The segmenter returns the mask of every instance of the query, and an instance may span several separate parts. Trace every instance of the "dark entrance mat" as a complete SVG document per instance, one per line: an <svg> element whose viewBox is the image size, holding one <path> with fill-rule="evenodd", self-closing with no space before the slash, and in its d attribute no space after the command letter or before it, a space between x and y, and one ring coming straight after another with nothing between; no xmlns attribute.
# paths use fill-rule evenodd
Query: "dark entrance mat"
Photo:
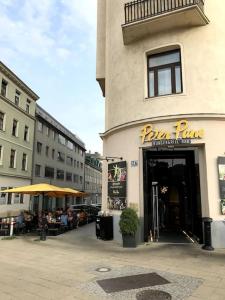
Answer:
<svg viewBox="0 0 225 300"><path fill-rule="evenodd" d="M171 300L172 298L172 296L170 294L163 291L155 290L145 290L138 293L137 292L136 299L139 300Z"/></svg>
<svg viewBox="0 0 225 300"><path fill-rule="evenodd" d="M102 288L106 293L110 293L123 291L127 290L136 289L140 288L166 284L171 283L165 279L157 274L155 273L149 273L145 274L142 274L129 276L113 278L101 280L96 281Z"/></svg>

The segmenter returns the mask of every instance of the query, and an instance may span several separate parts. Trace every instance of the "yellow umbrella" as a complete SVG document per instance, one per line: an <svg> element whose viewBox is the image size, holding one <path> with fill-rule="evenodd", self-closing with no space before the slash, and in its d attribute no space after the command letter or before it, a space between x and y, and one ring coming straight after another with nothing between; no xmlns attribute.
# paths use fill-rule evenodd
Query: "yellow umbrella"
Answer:
<svg viewBox="0 0 225 300"><path fill-rule="evenodd" d="M6 193L15 193L22 194L37 195L39 194L56 197L74 194L70 191L68 191L63 188L48 184L42 183L39 184L29 185L6 190L3 191Z"/></svg>

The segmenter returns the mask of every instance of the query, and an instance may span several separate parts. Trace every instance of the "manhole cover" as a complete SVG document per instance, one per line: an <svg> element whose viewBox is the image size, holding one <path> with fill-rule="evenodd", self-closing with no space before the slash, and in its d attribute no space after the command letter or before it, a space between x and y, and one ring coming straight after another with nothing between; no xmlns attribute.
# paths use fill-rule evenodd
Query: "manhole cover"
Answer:
<svg viewBox="0 0 225 300"><path fill-rule="evenodd" d="M112 270L110 268L102 267L101 268L97 268L96 271L99 272L108 272Z"/></svg>
<svg viewBox="0 0 225 300"><path fill-rule="evenodd" d="M145 290L140 292L136 295L136 299L139 300L171 300L172 298L172 296L170 294L163 291L155 290Z"/></svg>

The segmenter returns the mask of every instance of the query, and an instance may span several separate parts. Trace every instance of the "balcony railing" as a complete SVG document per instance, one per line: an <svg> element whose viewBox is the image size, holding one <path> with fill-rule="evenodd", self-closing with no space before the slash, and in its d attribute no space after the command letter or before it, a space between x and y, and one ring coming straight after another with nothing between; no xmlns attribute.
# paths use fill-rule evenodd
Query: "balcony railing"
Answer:
<svg viewBox="0 0 225 300"><path fill-rule="evenodd" d="M127 24L138 21L164 14L173 11L197 5L203 12L204 5L204 1L202 0L136 0L125 4L124 8L125 10L125 24Z"/></svg>

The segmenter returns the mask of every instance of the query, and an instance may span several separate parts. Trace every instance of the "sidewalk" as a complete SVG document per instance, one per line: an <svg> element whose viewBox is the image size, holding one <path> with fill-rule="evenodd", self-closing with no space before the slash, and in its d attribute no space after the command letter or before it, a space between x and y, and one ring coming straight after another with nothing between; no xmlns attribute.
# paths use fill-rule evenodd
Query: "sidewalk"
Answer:
<svg viewBox="0 0 225 300"><path fill-rule="evenodd" d="M50 299L54 300L87 299L136 299L136 293L140 290L132 290L118 293L106 294L95 280L154 272L169 280L171 284L150 288L168 291L174 297L171 299L186 299L195 300L199 299L224 300L225 296L224 288L225 282L225 250L219 250L212 252L208 252L201 250L200 246L191 244L180 245L156 244L142 245L135 249L125 249L113 241L105 241L97 240L95 236L95 224L90 224L78 229L56 237L49 237L46 242L41 242L35 237L20 237L14 240L0 240L1 255L0 260L1 265L0 288L0 298L5 300L12 299ZM109 268L109 272L101 273L95 270L102 267Z"/></svg>

